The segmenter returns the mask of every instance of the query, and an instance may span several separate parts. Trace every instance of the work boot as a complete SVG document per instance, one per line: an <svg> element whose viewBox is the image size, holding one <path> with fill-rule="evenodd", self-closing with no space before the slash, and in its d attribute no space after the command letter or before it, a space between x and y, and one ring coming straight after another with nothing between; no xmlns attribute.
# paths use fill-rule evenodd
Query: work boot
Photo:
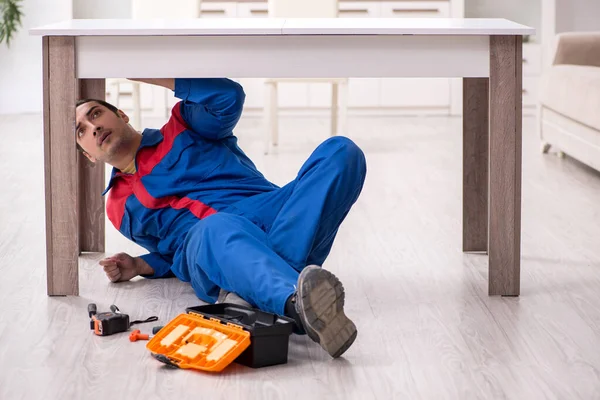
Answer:
<svg viewBox="0 0 600 400"><path fill-rule="evenodd" d="M295 303L295 310L304 330L309 337L318 344L334 358L341 356L353 343L357 335L357 329L355 325L345 314L343 309L345 296L343 286L337 277L330 272L318 266L308 266L302 270L298 280L297 292L290 298L290 302Z"/></svg>

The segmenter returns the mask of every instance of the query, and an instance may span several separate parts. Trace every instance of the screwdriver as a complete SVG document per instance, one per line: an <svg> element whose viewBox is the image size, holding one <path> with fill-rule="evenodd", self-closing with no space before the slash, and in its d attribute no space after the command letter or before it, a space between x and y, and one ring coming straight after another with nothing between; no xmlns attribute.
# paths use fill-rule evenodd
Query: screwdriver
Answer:
<svg viewBox="0 0 600 400"><path fill-rule="evenodd" d="M147 334L142 334L140 330L138 329L136 330L135 330L130 334L129 339L132 343L138 340L148 340L152 337ZM154 326L152 330L152 335L156 335L159 330L163 328L163 326Z"/></svg>

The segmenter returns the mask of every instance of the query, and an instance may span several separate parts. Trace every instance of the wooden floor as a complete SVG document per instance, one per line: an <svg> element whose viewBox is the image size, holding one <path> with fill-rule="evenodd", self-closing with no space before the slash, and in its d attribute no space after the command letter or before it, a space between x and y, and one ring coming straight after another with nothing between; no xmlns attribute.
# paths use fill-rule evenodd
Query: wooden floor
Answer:
<svg viewBox="0 0 600 400"><path fill-rule="evenodd" d="M487 297L487 257L461 253L461 120L448 118L351 118L349 135L367 152L368 174L363 194L342 227L325 267L335 272L346 285L347 311L359 328L358 340L342 359L332 360L306 337L292 337L287 365L254 370L233 364L222 375L164 369L145 349L145 342L129 343L126 334L103 338L90 334L86 306L93 301L104 311L112 302L136 319L156 314L163 323L183 312L185 307L199 304L189 285L173 280L141 280L110 285L97 264L103 254L85 254L81 259L81 297L46 297L46 292L41 115L0 117L0 168L3 176L0 205L0 399L170 399L437 399L600 399L600 175L573 160L540 154L534 119L524 120L523 175L522 295L518 298ZM258 119L243 119L236 131L245 150L267 176L280 185L293 178L300 165L328 131L328 120L283 118L281 125L281 145L276 155L262 156L262 131ZM107 252L142 253L108 225Z"/></svg>

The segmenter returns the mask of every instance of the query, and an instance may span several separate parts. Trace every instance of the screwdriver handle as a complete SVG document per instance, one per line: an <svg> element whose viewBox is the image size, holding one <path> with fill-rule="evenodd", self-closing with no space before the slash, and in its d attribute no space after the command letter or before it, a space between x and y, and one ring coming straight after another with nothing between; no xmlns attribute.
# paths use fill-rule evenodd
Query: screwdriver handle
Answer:
<svg viewBox="0 0 600 400"><path fill-rule="evenodd" d="M154 326L152 329L152 334L155 335L157 334L159 330L163 328L163 326Z"/></svg>
<svg viewBox="0 0 600 400"><path fill-rule="evenodd" d="M136 330L132 331L129 337L130 342L134 342L138 340L147 340L149 339L149 335L147 334L141 334L141 331L139 330Z"/></svg>
<svg viewBox="0 0 600 400"><path fill-rule="evenodd" d="M97 313L97 308L96 304L92 303L91 302L88 306L88 314L90 318Z"/></svg>

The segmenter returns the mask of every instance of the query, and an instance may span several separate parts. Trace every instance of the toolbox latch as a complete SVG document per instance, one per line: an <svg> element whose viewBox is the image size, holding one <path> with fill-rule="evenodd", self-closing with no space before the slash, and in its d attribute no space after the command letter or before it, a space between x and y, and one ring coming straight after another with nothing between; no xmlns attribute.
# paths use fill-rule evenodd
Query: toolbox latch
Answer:
<svg viewBox="0 0 600 400"><path fill-rule="evenodd" d="M244 330L242 326L231 323L226 323L226 326L238 329L239 330Z"/></svg>

